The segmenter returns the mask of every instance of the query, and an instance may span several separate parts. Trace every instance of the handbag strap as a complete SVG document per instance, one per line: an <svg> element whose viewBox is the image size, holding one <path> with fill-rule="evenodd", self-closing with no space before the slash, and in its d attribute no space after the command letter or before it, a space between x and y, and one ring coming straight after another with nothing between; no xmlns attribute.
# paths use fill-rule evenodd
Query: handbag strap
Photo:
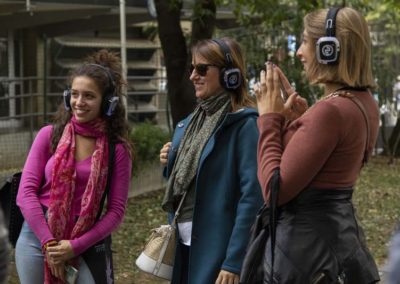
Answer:
<svg viewBox="0 0 400 284"><path fill-rule="evenodd" d="M352 96L346 95L348 96L343 96L349 98L360 110L364 118L366 124L367 130L367 135L366 144L364 152L364 156L362 161L363 165L368 162L368 157L369 155L368 148L370 141L370 126L369 121L366 110L363 104L359 98L352 94L350 95Z"/></svg>
<svg viewBox="0 0 400 284"><path fill-rule="evenodd" d="M269 186L270 193L269 204L270 211L269 220L270 232L271 240L270 245L271 243L271 266L270 281L269 283L273 284L274 274L274 269L275 251L276 231L278 215L277 209L278 205L278 200L280 185L280 168L276 168L273 173Z"/></svg>
<svg viewBox="0 0 400 284"><path fill-rule="evenodd" d="M180 213L181 208L183 204L185 198L187 194L187 191L185 191L184 194L183 194L179 204L176 211L175 212L174 218L173 218L172 222L173 226L175 226L177 219Z"/></svg>
<svg viewBox="0 0 400 284"><path fill-rule="evenodd" d="M114 163L115 149L115 144L111 142L110 141L108 147L109 153L108 172L107 178L106 187L101 199L100 204L99 211L96 217L96 221L98 221L100 219L103 209L106 197L107 196L111 186L111 181Z"/></svg>

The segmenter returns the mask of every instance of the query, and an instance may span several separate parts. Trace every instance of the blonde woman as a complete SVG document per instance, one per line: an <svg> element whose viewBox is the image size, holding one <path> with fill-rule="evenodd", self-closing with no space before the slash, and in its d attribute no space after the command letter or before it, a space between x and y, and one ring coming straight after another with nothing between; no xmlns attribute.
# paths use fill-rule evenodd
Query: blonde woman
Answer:
<svg viewBox="0 0 400 284"><path fill-rule="evenodd" d="M352 195L357 178L364 163L372 152L377 136L379 121L378 108L369 90L375 86L371 65L371 44L367 23L361 14L351 8L333 8L314 11L304 17L303 41L296 54L303 64L307 79L313 84L321 84L324 88L324 94L320 101L308 109L303 99L293 91L279 68L268 62L265 71L261 71L259 87L255 88L259 112L258 127L260 134L258 149L258 175L265 202L269 203L271 195L278 194L276 223L276 242L271 246L274 238L268 238L262 262L263 271L250 281L243 275L243 283L364 283L375 283L379 281L377 267L366 246L362 229L356 221L352 201ZM280 96L280 79L291 96L285 103Z"/></svg>

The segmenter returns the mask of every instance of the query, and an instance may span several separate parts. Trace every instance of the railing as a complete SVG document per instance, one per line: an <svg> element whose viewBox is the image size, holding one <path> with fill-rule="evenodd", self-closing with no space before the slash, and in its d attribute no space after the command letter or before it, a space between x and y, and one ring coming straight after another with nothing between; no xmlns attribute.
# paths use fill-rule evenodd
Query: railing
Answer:
<svg viewBox="0 0 400 284"><path fill-rule="evenodd" d="M63 91L66 86L67 78L53 76L45 78L32 77L16 78L8 78L0 77L0 179L2 170L12 168L21 168L38 129L50 122L54 114L62 101L62 95ZM127 78L129 85L127 93L127 103L128 119L132 123L149 119L154 120L160 124L166 125L166 91L161 87L166 79L162 77L146 76L132 76Z"/></svg>

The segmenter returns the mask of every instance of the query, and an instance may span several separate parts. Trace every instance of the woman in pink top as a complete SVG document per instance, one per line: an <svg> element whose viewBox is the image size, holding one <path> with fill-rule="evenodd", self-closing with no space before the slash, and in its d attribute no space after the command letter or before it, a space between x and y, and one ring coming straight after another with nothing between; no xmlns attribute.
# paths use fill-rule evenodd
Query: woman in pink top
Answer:
<svg viewBox="0 0 400 284"><path fill-rule="evenodd" d="M127 200L132 162L132 150L128 138L128 127L121 98L121 89L124 83L121 73L120 59L112 52L101 50L88 57L86 61L74 71L71 77L71 88L64 91L64 101L57 113L53 125L44 127L39 131L31 148L24 167L17 200L25 219L23 227L16 246L16 266L21 283L65 283L73 274L77 274L77 283L113 283L111 253L106 253L97 258L95 263L90 262L86 250L110 235L122 221ZM101 218L97 216L101 209L101 199L107 193L107 210ZM107 241L98 251L109 252L109 245ZM98 268L102 261L105 268L98 272L93 272L93 266ZM107 180L111 164L110 173L111 180Z"/></svg>
<svg viewBox="0 0 400 284"><path fill-rule="evenodd" d="M260 72L260 84L255 88L259 113L258 126L260 133L258 148L258 176L266 205L256 225L260 236L266 234L264 240L254 239L262 245L248 250L240 283L288 283L292 284L317 283L375 283L379 281L376 265L365 245L363 232L355 218L351 197L356 180L376 141L379 118L377 106L369 90L375 86L371 69L371 43L367 24L363 16L351 8L332 8L313 12L305 16L303 39L297 55L303 64L307 79L313 84L321 84L324 88L324 94L320 101L308 109L305 100L292 90L286 78L278 67L268 62L265 71ZM280 80L290 96L286 102L282 100ZM264 251L261 256L257 255L256 249ZM260 256L257 264L255 256Z"/></svg>

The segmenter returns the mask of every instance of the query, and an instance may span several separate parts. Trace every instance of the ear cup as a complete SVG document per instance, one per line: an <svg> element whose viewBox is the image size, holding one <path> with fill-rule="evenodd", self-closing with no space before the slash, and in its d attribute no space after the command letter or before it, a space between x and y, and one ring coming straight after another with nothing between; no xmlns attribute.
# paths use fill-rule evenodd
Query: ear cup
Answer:
<svg viewBox="0 0 400 284"><path fill-rule="evenodd" d="M119 97L117 96L105 96L102 102L102 107L103 113L107 116L112 116L117 105L119 100Z"/></svg>
<svg viewBox="0 0 400 284"><path fill-rule="evenodd" d="M339 61L338 60L340 52L340 44L336 37L321 37L323 38L319 38L316 44L316 53L318 62L322 64L331 64L329 65L335 64Z"/></svg>
<svg viewBox="0 0 400 284"><path fill-rule="evenodd" d="M242 76L239 68L234 68L233 65L233 59L230 50L229 46L222 40L220 39L213 39L213 40L220 48L224 56L225 62L226 67L221 69L220 74L220 84L226 89L232 91L230 90L235 90L241 86L242 82Z"/></svg>
<svg viewBox="0 0 400 284"><path fill-rule="evenodd" d="M230 90L234 90L240 87L242 80L241 71L237 68L232 68L226 69L228 68L223 68L220 73L220 82L222 86L226 89Z"/></svg>
<svg viewBox="0 0 400 284"><path fill-rule="evenodd" d="M65 89L63 93L63 102L65 110L69 111L71 110L71 106L70 102L71 98L71 90L69 89Z"/></svg>

